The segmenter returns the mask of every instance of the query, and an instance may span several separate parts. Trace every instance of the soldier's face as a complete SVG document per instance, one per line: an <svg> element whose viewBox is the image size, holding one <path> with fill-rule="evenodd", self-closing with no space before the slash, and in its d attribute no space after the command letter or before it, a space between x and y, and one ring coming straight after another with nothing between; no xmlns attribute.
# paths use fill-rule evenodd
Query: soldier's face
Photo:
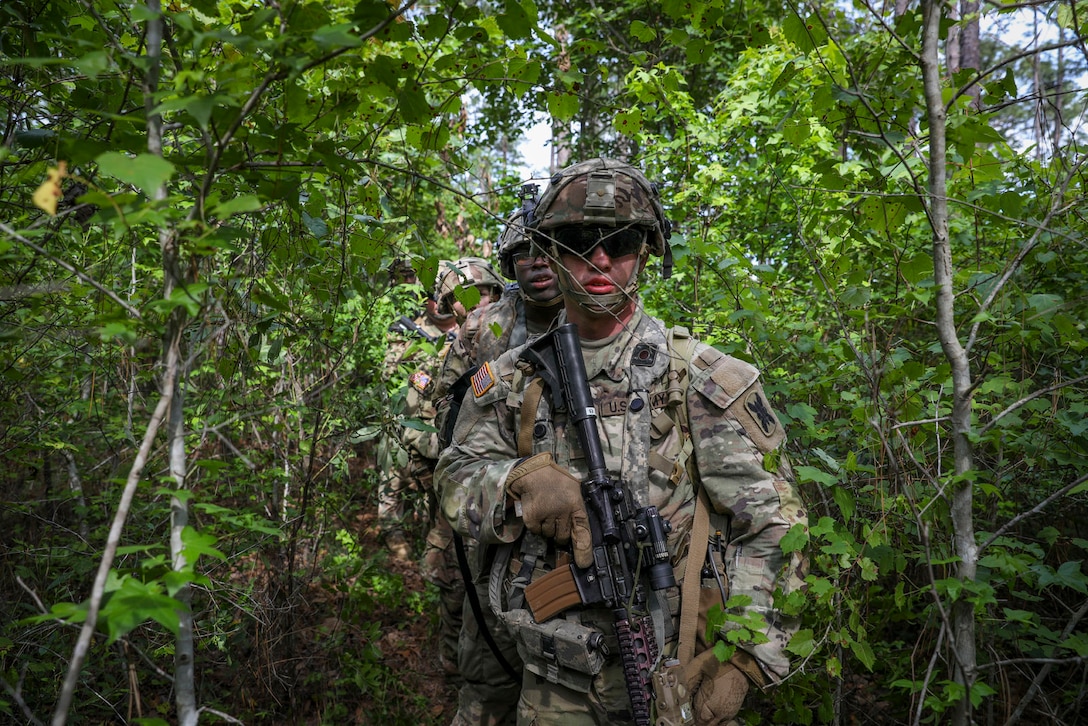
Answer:
<svg viewBox="0 0 1088 726"><path fill-rule="evenodd" d="M641 272L646 260L635 252L614 257L610 256L604 245L598 244L583 255L561 253L559 261L568 272L572 280L587 293L594 295L604 295L622 291L631 279L636 271Z"/></svg>
<svg viewBox="0 0 1088 726"><path fill-rule="evenodd" d="M516 279L523 293L532 301L542 303L552 300L559 294L558 281L555 274L548 263L546 255L542 252L534 256L527 247L524 251L518 250L514 255L514 269Z"/></svg>

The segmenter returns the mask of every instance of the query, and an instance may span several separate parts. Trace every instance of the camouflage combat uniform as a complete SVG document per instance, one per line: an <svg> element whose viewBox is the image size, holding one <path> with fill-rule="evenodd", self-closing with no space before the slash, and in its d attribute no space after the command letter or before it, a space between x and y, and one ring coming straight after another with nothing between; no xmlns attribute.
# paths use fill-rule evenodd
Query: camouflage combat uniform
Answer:
<svg viewBox="0 0 1088 726"><path fill-rule="evenodd" d="M710 542L693 544L701 559L708 545L732 596L741 592L752 598L744 613L762 618L768 643L740 642L759 668L745 673L757 683L780 681L789 669L784 648L797 625L773 608L772 595L776 587L788 591L801 585L805 565L801 555L784 556L778 542L793 526L806 520L783 449L785 436L763 393L755 367L692 340L679 364L669 365L678 352L662 322L638 310L622 332L604 341L581 341L590 387L598 413L597 423L609 473L627 482L639 506L654 505L671 525L667 546L678 584L683 580L698 485L705 490L711 505ZM564 647L549 648L524 603L524 584L556 566L555 542L528 532L507 502L506 477L525 455L551 451L556 463L581 479L587 474L585 461L573 430L567 431L565 413L552 411L549 395L541 396L530 428L522 429L523 399L536 374L516 348L480 369L463 401L451 446L443 451L436 472L442 510L460 534L500 548L492 576L493 590L501 590L502 615L517 638L525 669L517 723L534 724L629 723L632 715L608 609L577 606L554 618L574 642L585 642L593 631L602 634L608 651L568 653ZM651 594L650 606L663 659L675 653L680 605L680 586ZM700 592L718 598L718 585L707 567ZM518 430L531 431L531 451L518 451ZM727 621L722 632L740 627Z"/></svg>
<svg viewBox="0 0 1088 726"><path fill-rule="evenodd" d="M515 723L516 706L521 686L520 677L513 680L500 663L482 636L466 595L463 611L464 618L459 639L458 667L464 681L460 689L458 709L451 726L498 726ZM439 378L439 390L448 390L469 370L483 362L497 358L503 353L544 332L527 326L524 300L516 288L509 288L498 302L470 314L445 359ZM508 664L520 674L521 664L515 641L489 606L488 576L495 551L494 547L476 547L475 539L465 538L465 542L472 576L484 622ZM438 427L442 432L449 409L449 401L439 406Z"/></svg>
<svg viewBox="0 0 1088 726"><path fill-rule="evenodd" d="M426 537L424 553L420 563L420 573L424 580L434 585L439 590L439 656L446 674L454 682L460 682L461 678L458 666L459 641L463 617L463 608L466 592L464 580L457 564L453 544L453 532L447 520L441 516L432 516ZM481 290L480 305L486 299L490 303L492 291L497 298L504 283L484 259L473 257L465 257L452 262L442 262L435 292L438 313L460 314L461 307L454 305L455 289L474 286ZM422 369L409 378L410 384L406 406L407 411L418 411L417 417L431 428L438 424L436 406L445 392L438 379L442 362L461 335L455 329L448 337L448 345ZM419 452L432 473L440 451L438 431L405 428L402 439L408 449ZM427 483L433 492L433 483L428 479ZM477 308L480 312L489 306Z"/></svg>
<svg viewBox="0 0 1088 726"><path fill-rule="evenodd" d="M433 472L438 454L437 442L432 443L412 429L398 425L394 430L383 435L378 446L378 469L382 477L379 487L378 520L383 534L387 539L399 533L403 537L406 516L405 499L411 490L433 492ZM433 385L431 379L452 339L423 314L413 321L403 320L391 327L384 364L385 378L394 388L407 384L403 416L407 419L416 419L433 424L435 410L423 396ZM403 322L416 326L414 330Z"/></svg>

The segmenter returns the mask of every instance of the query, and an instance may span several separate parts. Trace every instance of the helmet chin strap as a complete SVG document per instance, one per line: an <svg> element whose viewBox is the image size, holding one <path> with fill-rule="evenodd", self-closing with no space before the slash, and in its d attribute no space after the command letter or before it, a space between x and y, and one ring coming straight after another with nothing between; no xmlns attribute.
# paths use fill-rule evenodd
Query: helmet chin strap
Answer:
<svg viewBox="0 0 1088 726"><path fill-rule="evenodd" d="M553 298L546 301L539 301L534 299L527 295L524 289L519 286L518 292L524 302L528 305L541 309L555 307L563 304L563 298L562 291Z"/></svg>
<svg viewBox="0 0 1088 726"><path fill-rule="evenodd" d="M556 265L557 282L562 295L560 299L571 297L588 315L615 317L625 308L630 301L636 298L639 285L639 279L644 260L648 255L648 245L644 242L639 252L639 262L635 267L628 281L621 289L614 293L598 294L589 293L576 282L562 264ZM552 255L554 260L560 260L558 248L553 244Z"/></svg>

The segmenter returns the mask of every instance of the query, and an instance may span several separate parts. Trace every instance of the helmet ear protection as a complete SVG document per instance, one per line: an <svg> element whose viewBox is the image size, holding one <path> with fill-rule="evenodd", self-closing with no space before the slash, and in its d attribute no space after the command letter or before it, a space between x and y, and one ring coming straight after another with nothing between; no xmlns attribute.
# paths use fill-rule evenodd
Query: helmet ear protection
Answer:
<svg viewBox="0 0 1088 726"><path fill-rule="evenodd" d="M598 158L573 165L554 175L535 209L533 228L547 237L548 230L570 225L599 225L607 227L635 226L647 229L648 253L663 257L664 277L671 276L672 256L668 241L671 233L671 226L664 213L658 185L650 182L641 171L629 164L614 159Z"/></svg>

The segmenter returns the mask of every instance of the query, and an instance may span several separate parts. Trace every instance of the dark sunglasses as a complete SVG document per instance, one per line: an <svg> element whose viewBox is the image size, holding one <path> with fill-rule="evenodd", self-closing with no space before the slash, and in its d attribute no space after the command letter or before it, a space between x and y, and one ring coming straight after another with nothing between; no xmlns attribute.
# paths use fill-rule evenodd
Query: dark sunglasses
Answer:
<svg viewBox="0 0 1088 726"><path fill-rule="evenodd" d="M560 253L569 253L586 257L600 244L611 259L621 257L639 252L646 239L645 229L631 227L617 228L594 226L571 226L550 230L550 236L558 245Z"/></svg>

